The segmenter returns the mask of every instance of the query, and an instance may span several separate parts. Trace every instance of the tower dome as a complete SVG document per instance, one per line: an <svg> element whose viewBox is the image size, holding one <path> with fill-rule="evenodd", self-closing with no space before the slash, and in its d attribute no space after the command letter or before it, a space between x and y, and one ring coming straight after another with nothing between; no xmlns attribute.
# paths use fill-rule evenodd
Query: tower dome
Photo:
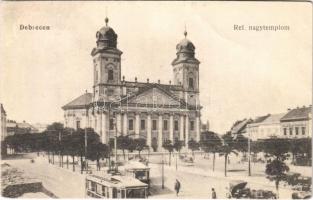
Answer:
<svg viewBox="0 0 313 200"><path fill-rule="evenodd" d="M187 38L187 31L185 31L184 34L185 38L180 41L176 46L176 51L177 59L176 57L172 63L172 65L174 65L183 62L192 62L199 63L199 62L195 57L195 47L193 43L188 39Z"/></svg>
<svg viewBox="0 0 313 200"><path fill-rule="evenodd" d="M103 27L96 33L97 45L98 48L108 48L106 47L116 48L117 46L117 37L118 37L114 30L110 27L108 25L109 19L107 18L105 18L106 25Z"/></svg>

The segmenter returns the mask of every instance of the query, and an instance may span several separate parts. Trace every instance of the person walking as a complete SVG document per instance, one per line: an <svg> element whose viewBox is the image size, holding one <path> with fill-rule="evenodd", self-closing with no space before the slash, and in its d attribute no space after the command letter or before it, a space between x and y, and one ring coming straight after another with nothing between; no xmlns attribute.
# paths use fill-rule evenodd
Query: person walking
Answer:
<svg viewBox="0 0 313 200"><path fill-rule="evenodd" d="M212 188L212 190L211 194L212 192L211 196L212 194L211 199L216 199L217 197L216 193L214 188Z"/></svg>
<svg viewBox="0 0 313 200"><path fill-rule="evenodd" d="M180 190L181 185L179 181L176 179L175 187L176 195L177 197Z"/></svg>

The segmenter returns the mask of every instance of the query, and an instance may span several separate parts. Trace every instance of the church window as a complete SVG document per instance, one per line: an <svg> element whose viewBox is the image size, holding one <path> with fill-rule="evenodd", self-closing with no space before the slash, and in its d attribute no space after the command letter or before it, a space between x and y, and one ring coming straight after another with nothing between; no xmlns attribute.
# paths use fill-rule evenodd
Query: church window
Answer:
<svg viewBox="0 0 313 200"><path fill-rule="evenodd" d="M178 121L176 120L175 119L174 126L174 130L177 131L178 131L179 127Z"/></svg>
<svg viewBox="0 0 313 200"><path fill-rule="evenodd" d="M80 121L76 121L76 129L80 129Z"/></svg>
<svg viewBox="0 0 313 200"><path fill-rule="evenodd" d="M306 129L305 127L302 127L302 135L305 135Z"/></svg>
<svg viewBox="0 0 313 200"><path fill-rule="evenodd" d="M141 120L141 125L140 123L141 130L145 130L145 120Z"/></svg>
<svg viewBox="0 0 313 200"><path fill-rule="evenodd" d="M168 130L168 122L169 121L165 120L163 122L163 130Z"/></svg>
<svg viewBox="0 0 313 200"><path fill-rule="evenodd" d="M194 121L190 121L190 130L193 131L194 129Z"/></svg>
<svg viewBox="0 0 313 200"><path fill-rule="evenodd" d="M157 130L157 120L152 120L152 130Z"/></svg>
<svg viewBox="0 0 313 200"><path fill-rule="evenodd" d="M292 128L289 128L289 134L292 135L293 133L291 132L293 132Z"/></svg>
<svg viewBox="0 0 313 200"><path fill-rule="evenodd" d="M299 133L299 128L297 127L295 127L295 134L298 135Z"/></svg>
<svg viewBox="0 0 313 200"><path fill-rule="evenodd" d="M111 68L108 72L108 78L109 82L110 80L114 80L113 70Z"/></svg>
<svg viewBox="0 0 313 200"><path fill-rule="evenodd" d="M283 129L284 135L287 135L287 128L285 128Z"/></svg>
<svg viewBox="0 0 313 200"><path fill-rule="evenodd" d="M98 70L96 70L95 73L95 81L98 82Z"/></svg>
<svg viewBox="0 0 313 200"><path fill-rule="evenodd" d="M133 119L129 119L128 124L128 128L129 130L133 130Z"/></svg>
<svg viewBox="0 0 313 200"><path fill-rule="evenodd" d="M114 128L114 119L110 119L109 124L109 130L113 130Z"/></svg>
<svg viewBox="0 0 313 200"><path fill-rule="evenodd" d="M189 78L189 84L188 82L189 88L190 89L194 89L194 85L193 78Z"/></svg>

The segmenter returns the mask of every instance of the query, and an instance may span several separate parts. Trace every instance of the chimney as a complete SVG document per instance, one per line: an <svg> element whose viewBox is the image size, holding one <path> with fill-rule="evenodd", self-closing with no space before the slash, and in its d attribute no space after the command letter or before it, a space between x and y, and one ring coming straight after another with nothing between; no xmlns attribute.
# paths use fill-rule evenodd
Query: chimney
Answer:
<svg viewBox="0 0 313 200"><path fill-rule="evenodd" d="M169 82L170 86L171 84L171 79Z"/></svg>
<svg viewBox="0 0 313 200"><path fill-rule="evenodd" d="M121 81L125 82L125 76L122 77L123 80Z"/></svg>
<svg viewBox="0 0 313 200"><path fill-rule="evenodd" d="M147 78L147 83L149 83L149 78Z"/></svg>
<svg viewBox="0 0 313 200"><path fill-rule="evenodd" d="M158 84L160 84L160 80L158 80Z"/></svg>
<svg viewBox="0 0 313 200"><path fill-rule="evenodd" d="M135 77L135 81L137 84L137 77Z"/></svg>

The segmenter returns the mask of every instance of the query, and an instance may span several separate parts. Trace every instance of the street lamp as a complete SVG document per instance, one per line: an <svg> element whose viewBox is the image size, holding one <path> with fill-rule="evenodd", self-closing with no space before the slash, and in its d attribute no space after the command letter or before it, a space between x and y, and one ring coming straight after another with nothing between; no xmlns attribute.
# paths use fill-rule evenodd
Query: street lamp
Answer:
<svg viewBox="0 0 313 200"><path fill-rule="evenodd" d="M248 136L248 176L251 176L251 144L250 131L248 134L249 138Z"/></svg>

